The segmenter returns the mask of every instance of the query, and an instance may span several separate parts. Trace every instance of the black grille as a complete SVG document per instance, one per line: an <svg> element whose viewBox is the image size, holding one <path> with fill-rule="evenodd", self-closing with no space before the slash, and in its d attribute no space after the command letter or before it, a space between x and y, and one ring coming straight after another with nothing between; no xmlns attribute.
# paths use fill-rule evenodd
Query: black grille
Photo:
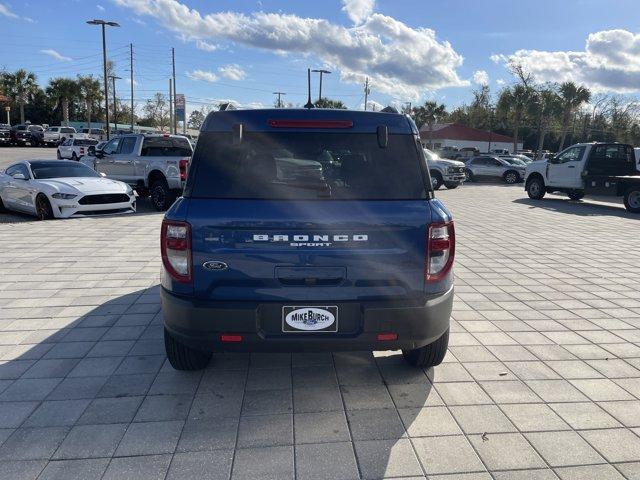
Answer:
<svg viewBox="0 0 640 480"><path fill-rule="evenodd" d="M89 195L85 196L79 200L79 204L84 205L95 205L102 204L121 203L129 201L129 196L125 194L102 194L98 195Z"/></svg>

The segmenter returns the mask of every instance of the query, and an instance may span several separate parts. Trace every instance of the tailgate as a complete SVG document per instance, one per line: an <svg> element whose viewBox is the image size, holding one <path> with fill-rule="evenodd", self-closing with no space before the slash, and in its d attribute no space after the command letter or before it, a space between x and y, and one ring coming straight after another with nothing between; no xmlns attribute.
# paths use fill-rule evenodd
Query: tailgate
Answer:
<svg viewBox="0 0 640 480"><path fill-rule="evenodd" d="M193 268L195 296L202 299L231 301L236 300L261 302L347 300L419 299L423 295L426 228L432 218L429 200L369 201L294 201L190 199L188 216L192 229Z"/></svg>

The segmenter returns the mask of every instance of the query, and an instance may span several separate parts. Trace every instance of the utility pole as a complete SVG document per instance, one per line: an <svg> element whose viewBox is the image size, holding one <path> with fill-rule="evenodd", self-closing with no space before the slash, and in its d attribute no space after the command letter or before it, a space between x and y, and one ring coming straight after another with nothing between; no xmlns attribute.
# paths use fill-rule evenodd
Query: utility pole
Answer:
<svg viewBox="0 0 640 480"><path fill-rule="evenodd" d="M117 131L117 106L115 81L116 79L120 79L122 78L114 75L110 75L109 77L112 81L113 98L114 120L114 131L118 132Z"/></svg>
<svg viewBox="0 0 640 480"><path fill-rule="evenodd" d="M173 109L175 109L176 88L175 57L175 50L172 46L172 67L173 89ZM174 110L172 110L173 122L172 121L173 129L173 134L177 134L177 120L176 115Z"/></svg>
<svg viewBox="0 0 640 480"><path fill-rule="evenodd" d="M169 132L172 133L172 130L174 122L174 110L172 97L173 93L173 85L171 77L169 80L169 103L170 117Z"/></svg>
<svg viewBox="0 0 640 480"><path fill-rule="evenodd" d="M304 107L308 109L314 108L314 106L311 100L311 78L310 74L311 72L309 68L307 69L308 91L308 102L306 103Z"/></svg>
<svg viewBox="0 0 640 480"><path fill-rule="evenodd" d="M370 94L369 81L368 77L366 77L366 79L364 91L365 95L364 102L364 108L365 112L367 110L368 96Z"/></svg>
<svg viewBox="0 0 640 480"><path fill-rule="evenodd" d="M286 94L285 92L275 91L277 92L273 92L273 94L278 96L277 100L277 104L276 108L282 108L282 105L281 96Z"/></svg>
<svg viewBox="0 0 640 480"><path fill-rule="evenodd" d="M116 22L109 22L99 19L96 19L85 22L88 24L93 25L100 25L102 29L103 64L104 74L104 82L105 104L106 133L108 141L110 137L109 112L108 89L107 66L106 41L106 37L105 28L107 26L119 27L120 25Z"/></svg>
<svg viewBox="0 0 640 480"><path fill-rule="evenodd" d="M133 46L130 42L130 80L131 100L130 98L131 104L130 106L131 110L131 133L135 132L134 131L134 86L133 63Z"/></svg>
<svg viewBox="0 0 640 480"><path fill-rule="evenodd" d="M321 69L316 69L312 70L312 72L321 74L320 75L319 88L319 95L318 100L322 100L322 86L323 74L331 74L332 72L327 70Z"/></svg>

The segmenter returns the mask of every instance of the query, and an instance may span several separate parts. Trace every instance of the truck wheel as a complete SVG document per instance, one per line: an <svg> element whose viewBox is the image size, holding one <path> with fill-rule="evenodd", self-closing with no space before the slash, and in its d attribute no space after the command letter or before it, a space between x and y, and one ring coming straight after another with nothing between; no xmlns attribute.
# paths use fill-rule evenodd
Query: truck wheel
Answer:
<svg viewBox="0 0 640 480"><path fill-rule="evenodd" d="M444 182L441 174L440 173L436 171L432 171L431 174L432 186L434 190L436 190L440 189Z"/></svg>
<svg viewBox="0 0 640 480"><path fill-rule="evenodd" d="M448 328L442 336L432 343L416 349L410 350L402 350L403 358L412 366L428 368L442 363L447 351L449 336L449 330Z"/></svg>
<svg viewBox="0 0 640 480"><path fill-rule="evenodd" d="M177 197L174 191L170 190L165 179L158 179L151 186L150 193L152 204L157 211L166 211L173 203Z"/></svg>
<svg viewBox="0 0 640 480"><path fill-rule="evenodd" d="M625 192L624 199L624 203L625 207L629 212L636 213L640 213L640 187L631 187Z"/></svg>
<svg viewBox="0 0 640 480"><path fill-rule="evenodd" d="M76 161L78 161L78 157L74 151L72 154L71 160Z"/></svg>
<svg viewBox="0 0 640 480"><path fill-rule="evenodd" d="M520 177L518 173L514 171L507 171L504 175L504 179L507 184L513 184L517 183L520 179Z"/></svg>
<svg viewBox="0 0 640 480"><path fill-rule="evenodd" d="M530 179L528 183L526 188L528 195L531 199L538 200L543 198L546 192L544 184L541 178L535 177Z"/></svg>
<svg viewBox="0 0 640 480"><path fill-rule="evenodd" d="M445 184L446 188L449 189L455 189L460 185L457 183L448 183L450 184Z"/></svg>
<svg viewBox="0 0 640 480"><path fill-rule="evenodd" d="M467 169L466 168L464 172L465 176L465 181L467 182L471 182L475 181L474 176L471 170Z"/></svg>
<svg viewBox="0 0 640 480"><path fill-rule="evenodd" d="M200 370L206 367L210 361L211 355L201 351L190 348L180 343L164 328L164 338L166 354L169 361L173 368L177 370L185 370L189 371Z"/></svg>
<svg viewBox="0 0 640 480"><path fill-rule="evenodd" d="M568 195L571 200L577 201L581 199L585 196L585 192L579 190L569 191Z"/></svg>

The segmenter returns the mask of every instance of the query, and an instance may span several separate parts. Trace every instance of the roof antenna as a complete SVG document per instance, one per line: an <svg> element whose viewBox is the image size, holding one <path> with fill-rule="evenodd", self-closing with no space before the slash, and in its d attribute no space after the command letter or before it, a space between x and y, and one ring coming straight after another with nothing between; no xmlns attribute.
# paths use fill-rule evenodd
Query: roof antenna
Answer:
<svg viewBox="0 0 640 480"><path fill-rule="evenodd" d="M308 101L305 105L304 107L308 109L314 108L314 106L311 100L311 92L310 73L310 68L307 69L308 83Z"/></svg>

